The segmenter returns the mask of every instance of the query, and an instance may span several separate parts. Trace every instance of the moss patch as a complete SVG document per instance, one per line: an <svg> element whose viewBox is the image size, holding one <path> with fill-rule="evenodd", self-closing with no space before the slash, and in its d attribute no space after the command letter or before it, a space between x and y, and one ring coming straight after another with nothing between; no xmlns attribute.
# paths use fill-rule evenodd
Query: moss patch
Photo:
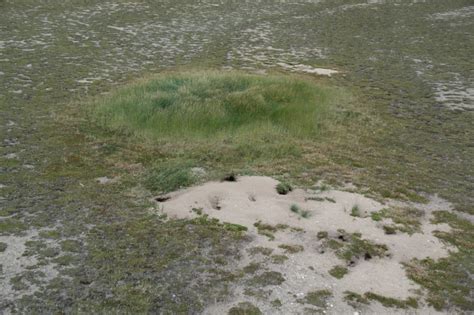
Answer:
<svg viewBox="0 0 474 315"><path fill-rule="evenodd" d="M306 304L310 304L318 307L323 308L327 307L328 299L332 296L332 292L328 290L319 290L315 291L312 291L307 293L303 299L296 300L300 303Z"/></svg>
<svg viewBox="0 0 474 315"><path fill-rule="evenodd" d="M338 279L342 279L348 272L348 270L346 267L342 266L336 266L329 270L329 274Z"/></svg>
<svg viewBox="0 0 474 315"><path fill-rule="evenodd" d="M385 307L406 309L409 308L418 308L418 303L416 299L411 297L405 300L396 299L384 296L370 292L367 292L362 295L351 291L346 291L344 299L350 304L357 307L357 304L368 304L372 301L376 301L380 303Z"/></svg>
<svg viewBox="0 0 474 315"><path fill-rule="evenodd" d="M262 313L259 308L249 302L243 302L238 304L238 305L231 308L228 313L230 315L261 315Z"/></svg>
<svg viewBox="0 0 474 315"><path fill-rule="evenodd" d="M254 276L250 281L249 279L249 284L255 286L259 287L263 287L273 285L279 285L285 281L285 279L281 273L273 271L268 271L256 276Z"/></svg>

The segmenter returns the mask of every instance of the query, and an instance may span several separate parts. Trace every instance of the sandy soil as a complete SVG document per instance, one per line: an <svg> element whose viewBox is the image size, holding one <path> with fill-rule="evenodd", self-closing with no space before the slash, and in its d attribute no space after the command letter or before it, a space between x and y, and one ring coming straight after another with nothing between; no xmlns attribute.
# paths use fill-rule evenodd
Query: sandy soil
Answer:
<svg viewBox="0 0 474 315"><path fill-rule="evenodd" d="M401 264L415 258L431 257L436 258L447 256L448 250L431 232L435 230L449 230L448 225L433 225L429 223L430 212L437 209L437 205L444 206L438 199L427 205L420 206L425 213L422 222L422 233L386 235L382 228L383 222L372 221L370 212L378 211L388 206L356 193L338 190L321 191L317 189L311 190L297 189L286 195L281 195L276 192L277 180L267 177L250 176L239 178L237 182L212 182L169 194L170 199L160 203L160 209L171 217L182 218L191 218L198 215L193 209L202 209L202 213L225 222L238 224L248 227L248 233L253 240L243 250L243 259L239 264L241 268L251 263L262 263L267 270L280 272L286 280L280 285L271 286L265 299L246 296L243 293L247 287L239 284L235 284L233 297L227 301L209 306L206 313L211 314L221 313L239 301L250 301L264 312L291 313L302 313L309 307L296 301L310 291L328 289L333 292L333 296L326 306L325 312L336 314L358 311L366 314L387 312L381 304L374 303L357 310L343 301L344 291L352 291L362 294L369 291L392 298L403 299L420 294L419 287L407 278ZM389 248L387 257L366 260L362 259L352 262L347 275L339 280L328 274L329 269L337 265L346 265L346 262L337 257L331 250L324 249L322 243L317 237L318 232L327 231L330 237L336 237L340 228L350 233L361 233L363 238L380 244L384 244ZM249 249L255 247L264 247L273 249L273 255L285 255L289 258L282 264L270 263L262 257L249 254ZM259 221L269 225L285 224L297 229L288 229L276 232L274 240L259 234L254 224ZM284 244L304 246L303 252L289 253L278 246ZM311 214L307 219L289 209L294 203ZM361 209L362 217L354 217L350 215L352 207L356 205ZM283 305L276 311L268 302L279 298ZM422 306L416 313L436 313L433 309ZM396 309L390 309L390 313L395 313Z"/></svg>

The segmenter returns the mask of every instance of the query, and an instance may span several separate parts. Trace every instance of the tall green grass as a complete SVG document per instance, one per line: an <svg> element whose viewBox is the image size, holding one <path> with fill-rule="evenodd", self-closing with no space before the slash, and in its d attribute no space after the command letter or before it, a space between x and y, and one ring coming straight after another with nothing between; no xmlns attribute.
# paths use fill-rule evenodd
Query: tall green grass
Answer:
<svg viewBox="0 0 474 315"><path fill-rule="evenodd" d="M106 97L96 100L91 116L102 126L108 129L147 138L152 140L156 139L176 141L210 141L239 138L243 140L239 145L248 145L257 140L267 142L279 142L289 137L300 138L311 138L318 134L329 110L334 91L330 89L317 86L314 82L291 76L279 76L273 75L265 76L248 74L237 72L186 72L160 75L152 79L140 82L118 90Z"/></svg>

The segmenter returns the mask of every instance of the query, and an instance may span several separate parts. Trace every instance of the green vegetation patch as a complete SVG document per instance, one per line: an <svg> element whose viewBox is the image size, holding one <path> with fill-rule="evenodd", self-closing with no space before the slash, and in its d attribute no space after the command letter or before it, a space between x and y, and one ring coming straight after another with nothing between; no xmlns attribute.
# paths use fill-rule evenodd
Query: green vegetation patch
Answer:
<svg viewBox="0 0 474 315"><path fill-rule="evenodd" d="M249 284L259 287L263 287L273 285L278 285L282 284L285 280L285 279L281 273L273 271L268 271L253 277L249 282Z"/></svg>
<svg viewBox="0 0 474 315"><path fill-rule="evenodd" d="M305 248L301 245L294 245L286 244L282 244L278 246L278 247L285 250L285 253L294 254L300 252L302 252L304 249Z"/></svg>
<svg viewBox="0 0 474 315"><path fill-rule="evenodd" d="M255 246L257 247L253 247L247 250L251 256L254 256L259 254L264 256L268 256L272 254L273 250L272 248L263 247L259 246Z"/></svg>
<svg viewBox="0 0 474 315"><path fill-rule="evenodd" d="M161 165L157 166L151 169L151 171L145 176L144 183L145 187L155 192L162 192L164 193L176 190L185 187L190 186L196 182L197 178L193 175L189 166L178 163L179 164Z"/></svg>
<svg viewBox="0 0 474 315"><path fill-rule="evenodd" d="M338 279L342 279L348 272L348 270L346 267L342 266L336 266L329 270L329 274L334 277Z"/></svg>
<svg viewBox="0 0 474 315"><path fill-rule="evenodd" d="M349 263L353 263L361 259L369 260L375 257L384 257L387 255L388 249L386 245L376 243L366 239L362 239L360 233L348 233L343 230L338 230L339 234L337 238L323 239L325 246L335 251L337 256Z"/></svg>
<svg viewBox="0 0 474 315"><path fill-rule="evenodd" d="M309 218L311 216L311 212L307 210L303 210L301 207L296 204L292 204L290 207L290 211L294 213L298 214L302 217L305 218Z"/></svg>
<svg viewBox="0 0 474 315"><path fill-rule="evenodd" d="M320 290L309 292L305 295L304 299L300 299L296 301L303 304L310 304L319 307L323 308L327 306L328 300L332 295L332 292L326 289L322 289L324 290Z"/></svg>
<svg viewBox="0 0 474 315"><path fill-rule="evenodd" d="M274 240L275 238L274 233L285 230L289 228L289 226L285 224L278 224L274 226L269 224L261 223L263 222L259 221L255 223L254 224L254 225L257 229L258 234L266 236L270 239L268 240Z"/></svg>
<svg viewBox="0 0 474 315"><path fill-rule="evenodd" d="M262 313L259 308L249 302L242 302L238 304L238 305L231 308L228 313L230 315L261 315Z"/></svg>
<svg viewBox="0 0 474 315"><path fill-rule="evenodd" d="M7 218L5 219L0 219L0 235L16 234L20 234L26 230L27 226L21 221L14 218Z"/></svg>
<svg viewBox="0 0 474 315"><path fill-rule="evenodd" d="M452 308L456 308L470 312L474 311L474 302L471 294L474 283L472 276L474 265L474 226L467 220L460 218L455 214L447 211L439 211L434 213L433 223L447 223L454 229L450 232L443 232L439 231L435 232L436 236L448 244L459 247L457 252L452 252L450 256L436 260L429 258L420 260L415 259L405 265L408 275L411 279L427 289L428 293L427 302L432 306L438 310Z"/></svg>
<svg viewBox="0 0 474 315"><path fill-rule="evenodd" d="M140 214L140 216L101 225L95 228L89 235L88 243L89 253L87 263L94 268L94 274L80 274L80 281L87 283L94 281L97 285L97 290L109 290L113 296L99 301L88 307L93 310L106 310L115 313L120 309L125 309L132 313L147 313L153 309L177 314L188 313L192 310L203 310L202 298L212 300L226 293L223 288L238 277L234 274L230 273L219 266L226 266L226 261L238 259L238 244L243 240L242 233L231 229L226 229L224 225L215 220L202 216L192 220L178 220L162 221L157 216ZM189 290L189 284L193 281L199 281L199 290Z"/></svg>
<svg viewBox="0 0 474 315"><path fill-rule="evenodd" d="M108 129L144 137L155 140L160 139L207 141L224 137L244 136L246 142L256 138L267 137L275 141L284 141L288 136L301 137L310 137L317 133L321 122L325 118L332 96L330 90L320 87L309 81L290 76L263 76L234 72L210 72L195 72L163 74L150 80L140 82L118 90L106 97L96 100L91 116L100 124Z"/></svg>
<svg viewBox="0 0 474 315"><path fill-rule="evenodd" d="M385 218L391 219L394 224L384 229L387 234L394 234L396 230L406 233L411 234L421 232L421 224L420 220L424 215L423 211L415 208L409 207L392 207L390 208L386 208L379 211L371 213L371 218L375 221L380 221Z"/></svg>
<svg viewBox="0 0 474 315"><path fill-rule="evenodd" d="M292 186L289 183L283 182L281 183L279 183L276 187L276 191L277 189L278 194L285 195L292 191L293 190Z"/></svg>
<svg viewBox="0 0 474 315"><path fill-rule="evenodd" d="M361 217L362 215L360 207L358 205L354 205L351 209L351 213L350 215L354 217Z"/></svg>
<svg viewBox="0 0 474 315"><path fill-rule="evenodd" d="M284 255L273 255L269 258L271 258L271 262L275 264L282 264L289 259L288 256Z"/></svg>
<svg viewBox="0 0 474 315"><path fill-rule="evenodd" d="M371 300L376 301L382 304L383 306L393 308L400 308L404 309L411 308L418 308L418 302L414 297L410 297L405 300L398 299L387 297L371 292L367 292L362 295L355 292L349 291L344 292L345 295L344 300L353 306L357 306L357 304L369 304Z"/></svg>

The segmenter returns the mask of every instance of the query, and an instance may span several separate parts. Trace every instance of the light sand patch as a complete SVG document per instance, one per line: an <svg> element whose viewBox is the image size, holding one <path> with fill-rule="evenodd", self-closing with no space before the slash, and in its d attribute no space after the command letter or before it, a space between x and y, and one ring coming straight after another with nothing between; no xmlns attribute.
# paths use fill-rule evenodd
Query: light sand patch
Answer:
<svg viewBox="0 0 474 315"><path fill-rule="evenodd" d="M438 13L431 15L431 19L432 18L436 20L449 20L453 19L470 18L474 15L474 6L468 6L460 9L453 10L440 13Z"/></svg>
<svg viewBox="0 0 474 315"><path fill-rule="evenodd" d="M333 74L339 73L338 71L329 69L319 68L315 68L311 66L307 65L301 64L292 65L284 63L277 63L279 66L288 70L295 72L301 72L305 73L321 75L330 76Z"/></svg>
<svg viewBox="0 0 474 315"><path fill-rule="evenodd" d="M266 302L261 299L243 294L247 287L236 284L234 299L213 305L208 308L207 314L223 313L238 301L250 300L264 312L276 312L267 302L278 298L284 305L277 310L278 314L300 313L306 306L296 301L312 290L328 289L334 294L326 308L329 313L348 313L354 309L343 301L344 291L353 291L362 294L369 291L386 296L401 299L410 298L419 287L407 278L401 264L415 258L437 258L447 256L447 248L432 234L432 230L449 229L444 225L431 225L427 216L422 219L422 233L386 235L382 228L385 221L379 222L373 221L370 216L372 212L380 210L387 206L357 193L334 190L325 191L296 189L287 195L281 195L276 192L277 180L267 177L250 176L239 178L237 182L211 182L195 187L168 194L170 198L160 203L161 210L173 218L194 218L197 211L222 221L247 226L252 240L243 251L243 257L239 267L245 266L252 262L260 262L269 270L281 273L286 280L280 285L271 286ZM349 233L361 233L363 238L378 244L385 244L388 249L388 256L359 259L348 266L349 273L339 281L327 273L335 265L345 266L349 264L335 255L334 251L324 247L323 242L317 236L318 232L327 231L330 237L336 237L341 229ZM247 252L252 247L264 247L273 249L273 255L284 255L289 258L281 264L272 262L271 258L259 258ZM275 240L259 234L254 224L259 221L272 226L284 224L291 228L274 232ZM304 250L296 253L289 253L278 246L286 244L303 246ZM310 215L307 219L289 209L295 204L302 210L309 211ZM383 306L373 302L365 312L383 312ZM360 210L362 217L351 217L351 210L356 205Z"/></svg>
<svg viewBox="0 0 474 315"><path fill-rule="evenodd" d="M8 244L6 250L0 254L0 263L4 272L0 274L0 291L3 299L21 298L22 296L34 294L39 288L36 284L30 282L27 290L15 290L11 282L11 280L37 264L39 260L34 256L24 255L26 248L26 242L36 239L38 236L38 230L29 230L26 235L20 236L0 236L0 242ZM33 269L36 271L42 273L41 282L47 282L54 278L58 275L55 264L45 264Z"/></svg>

